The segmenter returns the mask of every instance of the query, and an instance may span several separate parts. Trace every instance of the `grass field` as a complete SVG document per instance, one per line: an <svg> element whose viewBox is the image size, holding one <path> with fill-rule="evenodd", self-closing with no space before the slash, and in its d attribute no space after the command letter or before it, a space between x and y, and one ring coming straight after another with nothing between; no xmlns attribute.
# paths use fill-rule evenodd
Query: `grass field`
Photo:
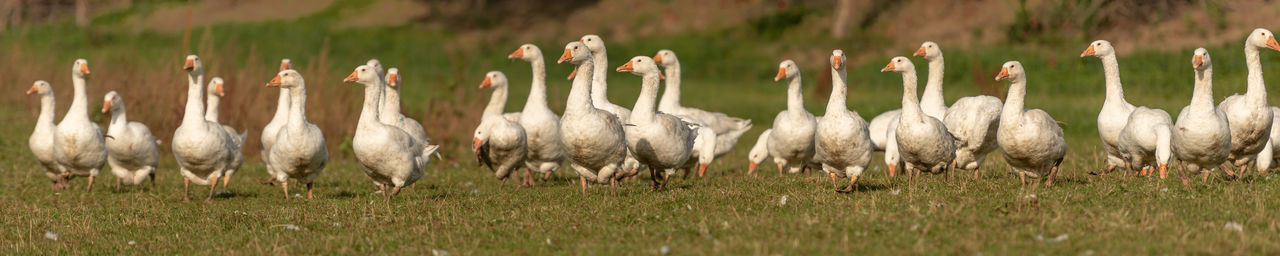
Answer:
<svg viewBox="0 0 1280 256"><path fill-rule="evenodd" d="M785 83L770 81L780 60L803 55L794 49L840 47L853 54L868 42L853 40L804 44L797 38L724 43L719 37L746 37L736 30L609 43L612 68L634 55L652 55L661 47L679 53L684 71L684 104L753 119L755 126L730 155L716 160L705 178L675 179L665 192L648 192L647 177L625 183L614 197L606 187L592 186L586 195L579 194L576 176L566 168L534 188L500 187L490 172L475 164L465 142L481 109L475 104L489 97L473 87L486 70L504 70L514 85L508 111L520 110L527 91L529 65L503 57L523 42L497 38L459 51L448 47L453 35L411 25L359 30L330 30L336 11L330 10L297 21L219 25L195 30L191 45L181 45L181 35L138 33L110 25L145 7L97 16L95 33L79 32L66 21L2 33L0 48L20 50L1 58L0 81L7 84L0 120L0 166L0 254L449 254L462 255L524 254L553 255L749 254L753 255L855 253L884 254L1280 254L1280 203L1272 200L1280 185L1274 174L1229 178L1218 175L1185 189L1174 175L1169 179L1087 175L1105 164L1094 123L1103 99L1102 70L1096 58L1077 58L1087 42L1047 46L995 45L953 50L941 41L947 57L946 102L995 87L1002 93L1008 85L991 81L1002 62L1021 59L1029 72L1028 107L1044 109L1063 123L1070 149L1057 185L1021 187L996 152L978 177L926 176L912 184L885 175L879 153L855 194L832 194L826 175L812 174L778 176L767 163L756 176L745 176L747 148L785 105ZM211 203L181 203L182 184L167 146L162 146L159 185L114 192L106 170L92 192L84 190L85 179L72 180L73 190L52 190L25 145L36 111L35 99L17 94L36 79L49 79L59 93L59 114L71 103L65 68L74 58L84 56L97 65L90 81L90 107L96 110L106 90L157 91L148 97L170 97L183 94L177 61L191 48L223 73L246 87L240 103L224 107L225 120L249 130L253 145L276 92L259 88L277 59L288 57L305 66L311 94L315 111L309 118L325 128L334 157L316 185L316 200L283 200L279 188L257 184L266 174L253 152L230 186ZM406 110L444 143L444 161L434 161L420 184L389 203L376 194L346 145L358 111L360 88L336 82L371 56L402 69L417 88L405 88ZM1191 49L1165 52L1143 51L1122 55L1120 63L1129 102L1176 112L1189 101L1192 84ZM899 74L877 72L893 54L850 65L850 107L867 119L899 105L902 88ZM1216 69L1215 100L1244 91L1244 63L1238 41L1209 47ZM129 116L149 124L161 138L171 136L174 117L166 107L146 105L134 97ZM820 62L801 62L808 110L820 116L827 96L813 94L813 85L828 78ZM610 73L610 97L618 105L631 106L640 87L637 76ZM551 104L559 113L568 90L568 65L548 64ZM1280 81L1280 54L1268 51L1262 57L1268 81ZM546 55L556 55L571 37L537 43ZM896 55L909 55L919 44L902 45ZM924 82L925 61L913 58ZM174 97L156 105L177 106L182 101ZM349 7L360 1L338 1L333 8ZM203 196L208 188L195 186L192 197Z"/></svg>

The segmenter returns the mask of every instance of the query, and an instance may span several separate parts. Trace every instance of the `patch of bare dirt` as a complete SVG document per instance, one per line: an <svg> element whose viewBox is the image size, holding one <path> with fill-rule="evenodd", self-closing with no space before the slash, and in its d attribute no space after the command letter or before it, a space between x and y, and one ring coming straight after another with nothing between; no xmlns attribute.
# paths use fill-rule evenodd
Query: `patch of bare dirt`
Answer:
<svg viewBox="0 0 1280 256"><path fill-rule="evenodd" d="M342 23L337 24L336 28L342 29L349 28L368 27L391 26L406 24L417 18L425 16L429 14L428 6L423 3L417 1L403 0L381 0L373 3L373 5L363 9L361 13L346 16Z"/></svg>

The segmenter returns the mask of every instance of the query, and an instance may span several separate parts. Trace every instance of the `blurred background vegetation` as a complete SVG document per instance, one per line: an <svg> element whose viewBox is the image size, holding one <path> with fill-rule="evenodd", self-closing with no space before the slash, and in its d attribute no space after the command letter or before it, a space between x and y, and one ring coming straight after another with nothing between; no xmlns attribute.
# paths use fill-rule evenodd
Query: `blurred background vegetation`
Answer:
<svg viewBox="0 0 1280 256"><path fill-rule="evenodd" d="M852 58L850 107L868 119L883 111L899 107L901 77L877 72L890 57L911 54L922 41L935 41L945 49L949 70L946 76L948 101L975 93L1002 96L1005 85L991 80L1001 62L1021 59L1031 73L1030 107L1045 109L1067 124L1068 137L1094 138L1093 118L1102 101L1102 71L1096 59L1077 57L1089 40L1108 39L1118 48L1130 102L1177 111L1191 95L1190 49L1209 47L1219 68L1217 99L1243 90L1243 68L1239 44L1250 29L1267 26L1280 11L1280 3L1269 1L1171 0L1026 0L938 1L844 0L810 1L765 0L659 1L574 0L552 1L492 0L441 1L385 0L0 0L0 65L0 82L9 84L0 104L23 110L3 115L16 124L29 124L37 112L38 100L19 94L36 79L53 82L62 115L71 98L67 68L75 58L87 58L94 70L89 89L91 106L101 106L100 97L111 89L123 93L132 118L148 124L166 141L181 117L185 80L179 66L186 54L199 54L206 63L208 77L221 76L227 80L227 95L222 110L224 123L250 131L251 145L272 114L277 91L261 86L273 76L280 58L291 58L311 86L309 118L323 128L336 155L349 156L347 145L357 118L362 91L340 82L351 69L373 57L403 71L406 114L422 121L430 136L460 154L488 94L475 88L485 71L502 70L514 81L508 111L520 110L527 92L529 66L504 57L522 43L536 43L549 58L548 73L552 108L562 110L570 66L553 62L565 43L587 34L600 34L608 43L611 68L636 55L651 56L660 49L674 49L684 64L685 104L753 119L761 131L784 105L783 88L770 79L779 61L792 58L804 67L807 107L821 115L830 81L826 61L831 49L843 49ZM620 105L631 106L639 87L635 76L611 74L610 98ZM1096 149L1094 139L1076 141L1072 148ZM923 60L915 58L922 77L926 72Z"/></svg>

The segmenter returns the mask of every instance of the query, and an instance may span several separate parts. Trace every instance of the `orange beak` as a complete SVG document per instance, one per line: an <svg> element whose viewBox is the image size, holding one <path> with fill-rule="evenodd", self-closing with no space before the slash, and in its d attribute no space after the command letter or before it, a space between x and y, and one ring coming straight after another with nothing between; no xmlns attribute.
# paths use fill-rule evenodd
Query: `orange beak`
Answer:
<svg viewBox="0 0 1280 256"><path fill-rule="evenodd" d="M886 67L882 68L881 72L894 71L896 68L893 62L891 61Z"/></svg>
<svg viewBox="0 0 1280 256"><path fill-rule="evenodd" d="M268 87L276 87L281 85L281 77L278 75L273 77L266 85ZM219 94L222 94L221 90L221 86L218 87Z"/></svg>
<svg viewBox="0 0 1280 256"><path fill-rule="evenodd" d="M780 67L778 70L778 72L774 80L777 81L778 81L786 77L786 72L785 68Z"/></svg>
<svg viewBox="0 0 1280 256"><path fill-rule="evenodd" d="M1095 54L1095 49L1093 45L1091 45L1079 56L1082 57L1091 56Z"/></svg>
<svg viewBox="0 0 1280 256"><path fill-rule="evenodd" d="M995 78L996 81L1000 81L1008 78L1009 76L1008 68L1002 68Z"/></svg>
<svg viewBox="0 0 1280 256"><path fill-rule="evenodd" d="M215 92L221 97L225 96L223 89L223 87L224 83L220 83L215 86Z"/></svg>
<svg viewBox="0 0 1280 256"><path fill-rule="evenodd" d="M616 68L617 73L618 72L634 72L633 61L629 61L623 65Z"/></svg>
<svg viewBox="0 0 1280 256"><path fill-rule="evenodd" d="M921 46L918 50L914 52L913 56L918 56L922 57L926 55L927 53L926 48L925 46Z"/></svg>
<svg viewBox="0 0 1280 256"><path fill-rule="evenodd" d="M491 78L486 76L484 80L482 82L478 87L479 88L484 88L491 87L492 85Z"/></svg>
<svg viewBox="0 0 1280 256"><path fill-rule="evenodd" d="M85 75L89 75L90 73L90 71L87 63L85 63L80 65L80 72L84 74ZM1274 39L1271 41L1274 42Z"/></svg>
<svg viewBox="0 0 1280 256"><path fill-rule="evenodd" d="M568 75L567 80L571 80L575 78L578 71L576 67L575 67L571 73L571 74Z"/></svg>
<svg viewBox="0 0 1280 256"><path fill-rule="evenodd" d="M756 169L757 169L758 165L759 164L753 161L749 161L748 175L753 174Z"/></svg>
<svg viewBox="0 0 1280 256"><path fill-rule="evenodd" d="M287 70L292 68L291 65L291 63L287 62L282 62L279 69L281 71Z"/></svg>
<svg viewBox="0 0 1280 256"><path fill-rule="evenodd" d="M188 71L192 71L194 68L194 60L190 59L187 59L185 63L183 69L184 70Z"/></svg>
<svg viewBox="0 0 1280 256"><path fill-rule="evenodd" d="M520 48L519 48L509 55L508 58L511 59L523 58L524 53L523 52L523 47L522 47Z"/></svg>
<svg viewBox="0 0 1280 256"><path fill-rule="evenodd" d="M344 82L351 82L358 81L358 71L353 71L351 74L344 79Z"/></svg>
<svg viewBox="0 0 1280 256"><path fill-rule="evenodd" d="M1193 68L1199 69L1203 64L1203 61L1202 56L1198 55L1195 55L1193 58Z"/></svg>
<svg viewBox="0 0 1280 256"><path fill-rule="evenodd" d="M473 152L478 152L479 148L483 145L483 141L478 138L473 138Z"/></svg>
<svg viewBox="0 0 1280 256"><path fill-rule="evenodd" d="M39 90L39 88L35 85L33 84L26 92L27 95L30 95L38 92Z"/></svg>
<svg viewBox="0 0 1280 256"><path fill-rule="evenodd" d="M1159 170L1159 176L1162 180L1163 179L1167 177L1167 164L1159 164L1158 168Z"/></svg>
<svg viewBox="0 0 1280 256"><path fill-rule="evenodd" d="M662 63L662 59L661 54L657 54L659 55L656 55L652 58L655 62L660 63Z"/></svg>
<svg viewBox="0 0 1280 256"><path fill-rule="evenodd" d="M565 49L564 53L562 55L557 62L558 63L562 63L566 61L572 60L572 53L569 49Z"/></svg>
<svg viewBox="0 0 1280 256"><path fill-rule="evenodd" d="M1280 51L1280 43L1277 43L1277 42L1274 36L1270 36L1268 40L1266 46L1267 44L1267 48L1278 51Z"/></svg>
<svg viewBox="0 0 1280 256"><path fill-rule="evenodd" d="M896 176L897 172L896 169L897 169L895 164L888 164L887 167L889 176L892 177Z"/></svg>
<svg viewBox="0 0 1280 256"><path fill-rule="evenodd" d="M388 74L388 76L387 81L390 86L394 87L398 85L398 80L399 82L398 75L399 74Z"/></svg>
<svg viewBox="0 0 1280 256"><path fill-rule="evenodd" d="M112 105L112 101L110 100L106 100L105 102L104 100L104 104L100 112L105 114L110 109Z"/></svg>
<svg viewBox="0 0 1280 256"><path fill-rule="evenodd" d="M699 168L698 175L699 177L703 177L708 167L708 165L706 164L699 164Z"/></svg>
<svg viewBox="0 0 1280 256"><path fill-rule="evenodd" d="M832 61L832 67L833 69L842 66L843 62L843 58L840 56L833 56Z"/></svg>

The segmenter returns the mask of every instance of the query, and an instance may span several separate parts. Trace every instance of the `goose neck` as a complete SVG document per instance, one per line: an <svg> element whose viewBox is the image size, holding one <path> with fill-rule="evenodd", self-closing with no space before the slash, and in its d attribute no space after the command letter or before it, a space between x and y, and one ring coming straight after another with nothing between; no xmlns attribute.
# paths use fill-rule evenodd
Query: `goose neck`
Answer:
<svg viewBox="0 0 1280 256"><path fill-rule="evenodd" d="M531 61L532 75L533 77L529 95L525 105L525 110L530 110L533 108L547 108L546 81L545 61L540 57Z"/></svg>
<svg viewBox="0 0 1280 256"><path fill-rule="evenodd" d="M833 68L832 72L832 91L827 104L826 113L833 113L841 111L847 111L847 73L846 69L842 68L837 69Z"/></svg>
<svg viewBox="0 0 1280 256"><path fill-rule="evenodd" d="M591 60L593 61L592 74L588 77L592 78L591 89L591 93L592 101L598 103L607 104L610 102L607 96L607 78L608 68L607 53L605 48L601 47L598 52L593 51ZM579 70L581 76L582 70Z"/></svg>
<svg viewBox="0 0 1280 256"><path fill-rule="evenodd" d="M289 112L291 102L289 97L290 93L288 88L281 87L277 102L277 106L276 111L271 120L272 123L277 123L286 121L287 116Z"/></svg>
<svg viewBox="0 0 1280 256"><path fill-rule="evenodd" d="M1212 79L1213 75L1212 67L1202 70L1196 71L1195 84L1191 105L1193 106L1211 109L1214 107L1213 102Z"/></svg>
<svg viewBox="0 0 1280 256"><path fill-rule="evenodd" d="M359 126L371 125L379 122L378 114L378 110L382 92L380 84L376 82L373 82L369 84L364 84L364 101L359 121Z"/></svg>
<svg viewBox="0 0 1280 256"><path fill-rule="evenodd" d="M588 59L578 64L577 69L579 73L575 77L572 84L568 100L567 100L565 113L567 116L569 112L584 112L594 108L592 96L592 77L594 73L593 69L595 65L593 60Z"/></svg>
<svg viewBox="0 0 1280 256"><path fill-rule="evenodd" d="M944 106L945 104L943 84L945 68L944 65L944 59L942 56L938 56L929 60L929 72L925 88L921 100L921 105L938 106Z"/></svg>
<svg viewBox="0 0 1280 256"><path fill-rule="evenodd" d="M73 99L70 108L64 117L64 119L71 118L82 119L87 122L88 120L88 104L86 88L86 78L82 76L73 75Z"/></svg>
<svg viewBox="0 0 1280 256"><path fill-rule="evenodd" d="M111 112L109 127L109 131L122 131L127 128L127 115L126 108L122 102L113 104L117 104L116 109L112 109Z"/></svg>
<svg viewBox="0 0 1280 256"><path fill-rule="evenodd" d="M306 89L305 84L300 84L289 90L290 96L290 107L287 125L292 128L302 128L306 122Z"/></svg>
<svg viewBox="0 0 1280 256"><path fill-rule="evenodd" d="M482 118L501 118L508 96L508 86L495 86L492 93L489 101L482 113Z"/></svg>
<svg viewBox="0 0 1280 256"><path fill-rule="evenodd" d="M1011 122L1021 119L1019 119L1024 108L1024 103L1026 91L1026 79L1020 76L1011 81L1004 104L1001 117L1002 123L1005 119Z"/></svg>
<svg viewBox="0 0 1280 256"><path fill-rule="evenodd" d="M41 106L37 121L37 125L46 124L52 124L54 123L56 103L52 92L40 95Z"/></svg>
<svg viewBox="0 0 1280 256"><path fill-rule="evenodd" d="M219 117L220 97L215 93L211 92L206 94L206 102L207 108L205 114L205 119L209 121L215 122L219 122Z"/></svg>
<svg viewBox="0 0 1280 256"><path fill-rule="evenodd" d="M787 110L794 114L799 114L805 111L803 103L803 96L801 90L802 81L800 75L797 74L795 77L789 79L788 86Z"/></svg>
<svg viewBox="0 0 1280 256"><path fill-rule="evenodd" d="M1250 98L1265 100L1267 95L1261 67L1259 49L1251 44L1246 43L1245 49L1244 49L1248 74L1247 77L1247 90L1246 95Z"/></svg>
<svg viewBox="0 0 1280 256"><path fill-rule="evenodd" d="M182 125L203 125L205 120L204 118L205 106L203 103L203 97L205 93L203 90L203 74L188 74L189 85L187 99Z"/></svg>
<svg viewBox="0 0 1280 256"><path fill-rule="evenodd" d="M1106 91L1105 102L1125 102L1124 95L1117 58L1114 53L1104 55L1100 58L1103 66Z"/></svg>
<svg viewBox="0 0 1280 256"><path fill-rule="evenodd" d="M666 78L666 88L663 92L660 104L659 109L669 109L678 108L682 105L680 101L681 95L681 77L680 79L681 71L680 64L676 62L665 66L666 67L664 71Z"/></svg>
<svg viewBox="0 0 1280 256"><path fill-rule="evenodd" d="M661 79L657 73L643 75L642 80L642 87L632 112L629 122L636 123L650 123L656 114L656 101L659 88L658 87Z"/></svg>
<svg viewBox="0 0 1280 256"><path fill-rule="evenodd" d="M917 98L918 82L917 73L913 70L907 70L902 72L903 85L902 108L902 119L916 120L917 119L924 115L919 105L919 99Z"/></svg>

